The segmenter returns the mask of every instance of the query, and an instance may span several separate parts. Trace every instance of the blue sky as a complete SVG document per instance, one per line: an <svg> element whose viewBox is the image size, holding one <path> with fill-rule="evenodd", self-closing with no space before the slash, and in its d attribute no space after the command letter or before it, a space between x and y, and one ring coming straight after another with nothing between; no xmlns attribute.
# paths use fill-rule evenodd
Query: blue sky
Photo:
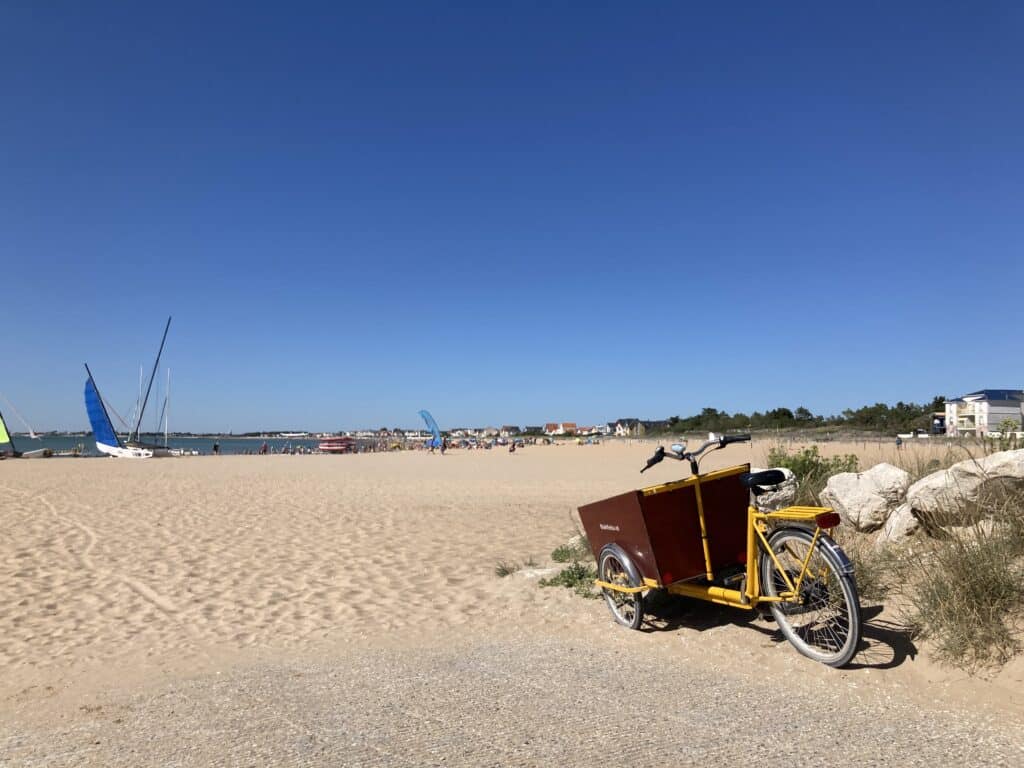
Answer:
<svg viewBox="0 0 1024 768"><path fill-rule="evenodd" d="M88 361L105 396L121 411L135 399L139 364L151 366L165 317L175 315L164 359L172 370L172 428L199 430L412 426L427 407L443 426L687 415L709 405L731 411L802 405L824 414L875 401L922 400L988 387L1024 387L1021 329L1024 324L1024 99L1024 9L1015 4L683 4L301 3L234 6L21 2L0 8L0 270L6 311L0 338L0 389L37 428L85 428L82 361Z"/></svg>

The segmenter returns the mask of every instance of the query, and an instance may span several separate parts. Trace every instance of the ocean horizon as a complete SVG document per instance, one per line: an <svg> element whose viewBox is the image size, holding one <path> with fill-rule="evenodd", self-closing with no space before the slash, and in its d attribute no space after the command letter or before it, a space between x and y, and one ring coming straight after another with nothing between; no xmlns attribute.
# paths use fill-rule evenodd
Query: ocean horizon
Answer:
<svg viewBox="0 0 1024 768"><path fill-rule="evenodd" d="M283 450L301 449L308 451L316 451L320 438L273 438L226 436L178 436L170 435L166 442L167 448L197 451L202 455L212 454L214 442L219 443L221 455L256 453L265 441L272 453L279 453ZM23 452L45 449L58 453L70 452L79 449L81 456L104 456L96 450L93 435L71 434L47 434L34 439L26 435L15 433L13 437L17 450ZM140 436L143 442L165 446L164 436L144 433ZM376 441L364 439L355 441L360 447L371 446Z"/></svg>

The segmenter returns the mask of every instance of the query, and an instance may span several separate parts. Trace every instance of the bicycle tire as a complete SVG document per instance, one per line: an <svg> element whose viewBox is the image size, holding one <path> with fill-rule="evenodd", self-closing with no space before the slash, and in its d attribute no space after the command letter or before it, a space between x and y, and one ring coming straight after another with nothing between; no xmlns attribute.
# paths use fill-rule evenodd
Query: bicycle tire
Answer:
<svg viewBox="0 0 1024 768"><path fill-rule="evenodd" d="M599 578L603 581L624 586L637 587L641 585L638 572L627 554L617 544L608 544L600 551L598 563ZM625 593L603 588L602 594L616 622L630 629L639 629L642 623L644 614L644 596L642 592Z"/></svg>
<svg viewBox="0 0 1024 768"><path fill-rule="evenodd" d="M773 531L768 540L769 546L794 583L813 541L814 550L808 563L808 571L801 586L799 603L772 602L768 604L771 612L784 636L801 654L831 667L842 667L849 663L857 652L861 637L861 611L853 570L847 557L828 535L822 531L815 543L813 531L796 527L784 527ZM767 552L760 553L761 594L773 597L788 588L777 566Z"/></svg>

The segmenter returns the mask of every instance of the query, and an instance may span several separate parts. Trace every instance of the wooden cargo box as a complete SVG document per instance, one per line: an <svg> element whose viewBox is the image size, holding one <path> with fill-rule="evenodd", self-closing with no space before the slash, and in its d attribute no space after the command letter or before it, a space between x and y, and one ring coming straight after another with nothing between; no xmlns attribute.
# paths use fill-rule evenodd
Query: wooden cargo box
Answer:
<svg viewBox="0 0 1024 768"><path fill-rule="evenodd" d="M645 579L650 579L662 586L705 575L705 563L696 501L695 478L691 477L683 480L636 490L579 507L579 515L596 558L607 543L617 543L631 557ZM746 561L746 519L750 491L740 483L740 474L749 471L749 465L742 465L701 475L700 484L712 563L715 572Z"/></svg>

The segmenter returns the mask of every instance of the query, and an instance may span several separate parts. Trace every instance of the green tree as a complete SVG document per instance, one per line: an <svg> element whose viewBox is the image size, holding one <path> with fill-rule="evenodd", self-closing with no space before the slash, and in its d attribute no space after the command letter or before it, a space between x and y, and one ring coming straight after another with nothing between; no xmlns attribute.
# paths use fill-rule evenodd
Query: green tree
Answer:
<svg viewBox="0 0 1024 768"><path fill-rule="evenodd" d="M793 415L795 420L799 422L808 422L814 420L814 415L811 411L801 405L795 411Z"/></svg>

